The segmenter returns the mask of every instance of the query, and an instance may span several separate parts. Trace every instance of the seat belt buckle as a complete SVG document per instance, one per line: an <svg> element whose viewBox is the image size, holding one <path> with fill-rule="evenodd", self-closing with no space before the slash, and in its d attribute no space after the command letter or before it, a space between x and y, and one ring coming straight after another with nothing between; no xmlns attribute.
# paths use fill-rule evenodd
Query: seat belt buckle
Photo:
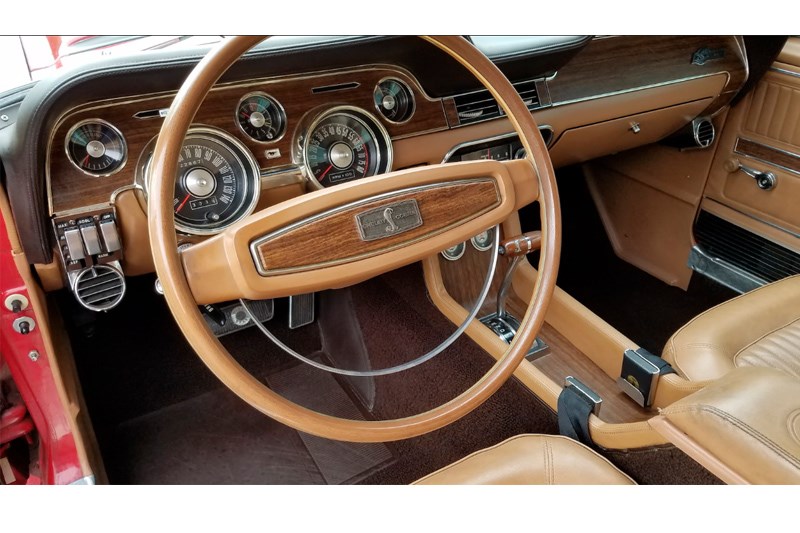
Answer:
<svg viewBox="0 0 800 533"><path fill-rule="evenodd" d="M644 408L650 408L655 398L659 377L665 374L674 373L674 369L663 359L642 348L625 350L621 370L621 376L617 379L617 383L622 390L639 405Z"/></svg>
<svg viewBox="0 0 800 533"><path fill-rule="evenodd" d="M573 390L585 401L591 406L591 413L598 417L602 404L602 399L595 391L575 377L571 376L567 376L565 379L565 383L564 388Z"/></svg>

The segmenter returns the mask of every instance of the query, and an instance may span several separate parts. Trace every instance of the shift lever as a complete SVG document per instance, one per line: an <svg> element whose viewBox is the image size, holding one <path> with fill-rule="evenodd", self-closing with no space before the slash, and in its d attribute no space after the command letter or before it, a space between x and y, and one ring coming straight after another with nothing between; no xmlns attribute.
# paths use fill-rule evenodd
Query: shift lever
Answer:
<svg viewBox="0 0 800 533"><path fill-rule="evenodd" d="M501 284L497 298L497 312L481 318L481 322L492 330L505 342L510 344L513 340L520 325L519 320L506 311L506 302L516 269L527 254L540 249L541 243L541 231L531 232L503 241L498 250L499 255L510 258L511 262ZM525 356L530 360L545 350L548 346L538 337Z"/></svg>
<svg viewBox="0 0 800 533"><path fill-rule="evenodd" d="M498 252L500 255L512 259L511 263L505 275L497 297L497 311L496 316L501 319L507 316L505 303L510 289L515 271L520 262L527 254L539 249L541 245L541 231L534 231L503 241L500 245Z"/></svg>

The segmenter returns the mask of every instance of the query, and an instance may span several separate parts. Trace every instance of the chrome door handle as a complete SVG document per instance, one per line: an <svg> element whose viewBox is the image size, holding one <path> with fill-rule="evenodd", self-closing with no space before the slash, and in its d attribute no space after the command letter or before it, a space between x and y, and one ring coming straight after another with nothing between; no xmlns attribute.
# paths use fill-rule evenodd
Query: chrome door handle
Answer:
<svg viewBox="0 0 800 533"><path fill-rule="evenodd" d="M763 190L770 190L774 188L777 182L777 177L772 171L763 172L753 168L744 165L736 159L731 159L726 165L726 169L731 172L741 171L756 180L757 186Z"/></svg>

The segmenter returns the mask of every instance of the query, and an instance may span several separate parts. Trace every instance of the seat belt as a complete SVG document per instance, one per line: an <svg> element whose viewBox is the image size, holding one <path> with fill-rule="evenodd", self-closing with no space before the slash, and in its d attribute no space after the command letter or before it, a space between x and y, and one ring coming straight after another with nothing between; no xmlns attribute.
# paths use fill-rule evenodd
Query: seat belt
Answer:
<svg viewBox="0 0 800 533"><path fill-rule="evenodd" d="M594 413L598 415L602 400L593 390L572 376L568 376L565 381L565 385L557 401L557 415L560 434L592 447L594 446L589 431L589 416Z"/></svg>

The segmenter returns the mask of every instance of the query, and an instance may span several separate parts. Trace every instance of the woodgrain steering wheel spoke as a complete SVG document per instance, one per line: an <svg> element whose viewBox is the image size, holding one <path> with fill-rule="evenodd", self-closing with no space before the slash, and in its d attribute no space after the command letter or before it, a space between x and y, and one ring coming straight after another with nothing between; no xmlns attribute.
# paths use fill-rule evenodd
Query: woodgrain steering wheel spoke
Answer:
<svg viewBox="0 0 800 533"><path fill-rule="evenodd" d="M507 218L517 206L516 184L509 168L519 177L525 165L513 167L494 161L478 161L465 163L422 167L391 173L333 188L320 190L280 204L251 216L211 239L187 249L183 254L183 266L194 297L200 303L210 303L240 298L263 299L348 286L422 259L469 238Z"/></svg>

